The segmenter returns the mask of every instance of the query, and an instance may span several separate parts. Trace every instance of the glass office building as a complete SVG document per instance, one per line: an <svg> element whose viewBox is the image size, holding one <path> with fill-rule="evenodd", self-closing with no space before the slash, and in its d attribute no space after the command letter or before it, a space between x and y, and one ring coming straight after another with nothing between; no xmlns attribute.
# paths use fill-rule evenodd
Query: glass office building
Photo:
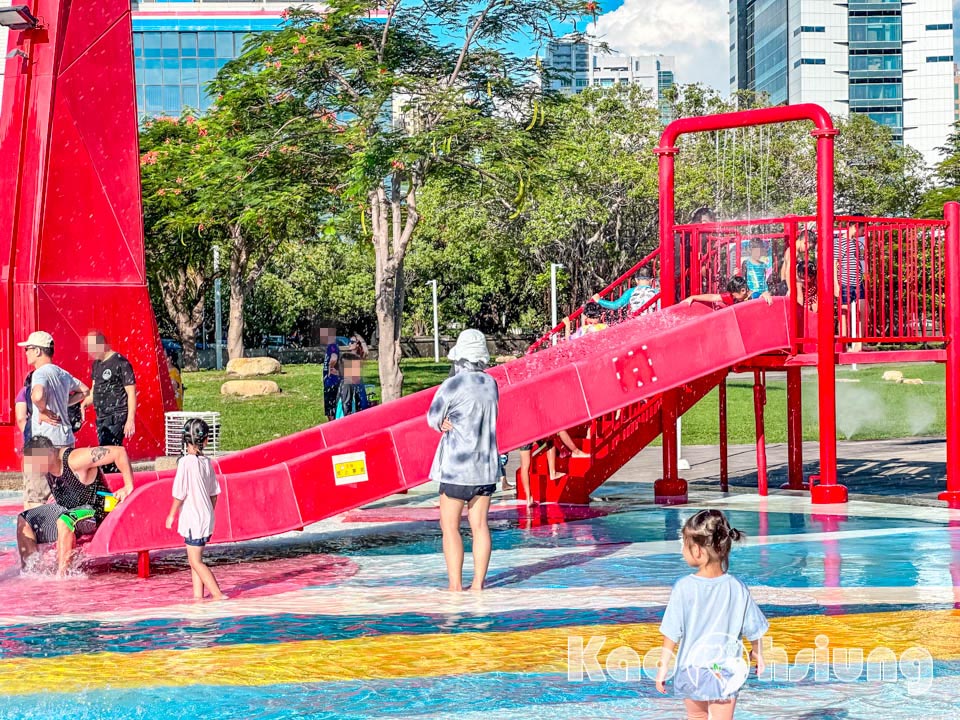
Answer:
<svg viewBox="0 0 960 720"><path fill-rule="evenodd" d="M730 90L748 89L767 94L773 103L819 103L835 116L858 112L891 129L894 139L918 149L930 163L938 159L936 148L942 146L955 118L953 88L953 39L952 4L950 0L925 0L921 3L896 0L850 0L842 4L832 0L730 0Z"/></svg>
<svg viewBox="0 0 960 720"><path fill-rule="evenodd" d="M133 42L135 59L137 102L140 116L177 115L185 108L208 109L212 100L205 87L221 67L241 53L246 39L250 34L278 28L282 22L282 12L292 4L292 0L259 0L248 2L225 2L221 0L155 0L155 2L133 2Z"/></svg>

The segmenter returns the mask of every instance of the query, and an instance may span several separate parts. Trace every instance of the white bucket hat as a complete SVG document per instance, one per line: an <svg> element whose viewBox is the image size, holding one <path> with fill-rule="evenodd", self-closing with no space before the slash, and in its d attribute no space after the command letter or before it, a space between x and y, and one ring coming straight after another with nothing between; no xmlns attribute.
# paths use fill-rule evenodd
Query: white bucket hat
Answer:
<svg viewBox="0 0 960 720"><path fill-rule="evenodd" d="M464 360L475 364L488 363L490 358L485 336L481 331L474 329L468 329L461 332L454 347L448 352L448 359L454 362Z"/></svg>

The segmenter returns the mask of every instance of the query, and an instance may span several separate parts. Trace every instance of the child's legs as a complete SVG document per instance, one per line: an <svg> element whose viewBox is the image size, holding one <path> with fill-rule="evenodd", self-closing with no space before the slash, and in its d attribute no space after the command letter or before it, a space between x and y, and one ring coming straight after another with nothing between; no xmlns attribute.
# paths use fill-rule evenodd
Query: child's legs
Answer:
<svg viewBox="0 0 960 720"><path fill-rule="evenodd" d="M687 714L687 720L733 720L736 703L736 697L728 701L698 701L688 699L684 700Z"/></svg>
<svg viewBox="0 0 960 720"><path fill-rule="evenodd" d="M462 568L464 555L462 539L460 532L460 524L464 501L441 493L440 498L440 522L443 539L443 549L449 582L448 589L452 591L462 590Z"/></svg>
<svg viewBox="0 0 960 720"><path fill-rule="evenodd" d="M574 442L568 432L564 430L559 432L558 436L567 449L571 452L574 457L585 457L586 455Z"/></svg>
<svg viewBox="0 0 960 720"><path fill-rule="evenodd" d="M477 495L468 503L468 516L471 528L472 538L472 551L474 563L474 576L471 587L475 590L482 590L489 564L492 547L492 543L488 523L488 513L491 500L491 496Z"/></svg>
<svg viewBox="0 0 960 720"><path fill-rule="evenodd" d="M737 699L734 698L728 701L717 701L709 703L709 714L708 716L710 720L733 720Z"/></svg>
<svg viewBox="0 0 960 720"><path fill-rule="evenodd" d="M203 546L187 545L187 554L191 568L199 577L203 585L210 593L214 597L222 597L222 593L217 582L212 573L203 561Z"/></svg>
<svg viewBox="0 0 960 720"><path fill-rule="evenodd" d="M525 495L529 501L530 495L530 470L532 459L532 449L520 449L520 483L523 489Z"/></svg>
<svg viewBox="0 0 960 720"><path fill-rule="evenodd" d="M197 572L196 572L191 565L191 574L193 593L194 599L202 599L204 596L204 589L202 580Z"/></svg>
<svg viewBox="0 0 960 720"><path fill-rule="evenodd" d="M552 440L547 450L547 461L549 476L551 480L555 480L562 476L557 471L556 464L557 454L557 450Z"/></svg>

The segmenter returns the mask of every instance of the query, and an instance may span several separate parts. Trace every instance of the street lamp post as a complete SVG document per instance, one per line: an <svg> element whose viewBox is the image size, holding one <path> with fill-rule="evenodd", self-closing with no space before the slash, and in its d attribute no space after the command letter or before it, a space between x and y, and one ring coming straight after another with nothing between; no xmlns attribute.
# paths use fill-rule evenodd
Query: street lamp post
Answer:
<svg viewBox="0 0 960 720"><path fill-rule="evenodd" d="M221 298L221 281L219 277L219 248L215 245L213 249L213 259L215 278L214 284L215 304L215 337L216 359L216 367L218 371L223 369L222 321Z"/></svg>
<svg viewBox="0 0 960 720"><path fill-rule="evenodd" d="M437 279L430 282L432 289L433 317L434 352L435 363L440 363L440 357L439 343L438 298Z"/></svg>
<svg viewBox="0 0 960 720"><path fill-rule="evenodd" d="M556 328L559 322L558 315L557 288L557 270L563 268L563 264L551 263L551 310L552 328ZM557 339L555 333L553 336L553 344L556 344Z"/></svg>

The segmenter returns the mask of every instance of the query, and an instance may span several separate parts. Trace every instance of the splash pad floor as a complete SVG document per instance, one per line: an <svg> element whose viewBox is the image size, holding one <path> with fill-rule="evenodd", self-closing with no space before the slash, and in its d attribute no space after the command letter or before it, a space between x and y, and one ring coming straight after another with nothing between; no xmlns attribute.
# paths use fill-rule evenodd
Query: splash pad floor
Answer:
<svg viewBox="0 0 960 720"><path fill-rule="evenodd" d="M64 581L18 576L14 550L14 507L0 506L0 718L155 719L418 718L681 718L680 701L658 695L649 679L621 678L603 668L606 653L624 645L642 656L661 643L657 627L673 581L688 571L678 551L677 534L685 519L701 507L722 507L749 538L732 556L732 571L747 583L771 621L771 637L785 657L771 678L750 678L738 705L737 718L867 719L897 707L916 718L956 718L960 707L960 512L872 501L812 509L807 498L694 491L689 506L662 508L652 504L648 485L613 484L609 500L587 508L539 508L530 513L506 498L496 498L491 519L495 547L487 592L447 593L433 495L409 495L309 527L305 532L242 545L210 548L209 556L229 602L189 603L189 571L180 551L159 556L151 579L136 580L132 557L86 567L83 575ZM836 667L813 664L817 636L826 637L830 648L892 653L893 664L864 663L859 677L837 678ZM572 682L567 675L569 639L593 637L607 638L598 657L603 677Z"/></svg>

